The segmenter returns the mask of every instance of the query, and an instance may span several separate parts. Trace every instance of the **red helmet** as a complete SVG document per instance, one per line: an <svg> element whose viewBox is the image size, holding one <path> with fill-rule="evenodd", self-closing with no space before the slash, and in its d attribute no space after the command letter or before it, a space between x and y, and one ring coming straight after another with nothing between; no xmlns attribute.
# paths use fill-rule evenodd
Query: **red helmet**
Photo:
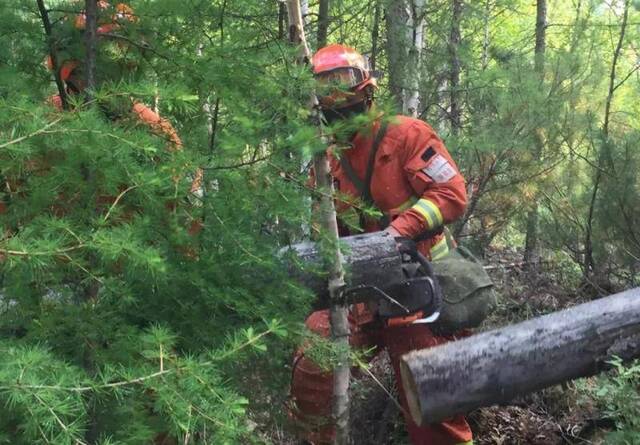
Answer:
<svg viewBox="0 0 640 445"><path fill-rule="evenodd" d="M353 103L351 97L368 86L377 87L377 81L370 69L368 59L352 48L339 44L333 44L322 48L316 52L312 59L313 73L317 80L322 84L326 84L329 90L319 96L320 104L326 108L340 108Z"/></svg>
<svg viewBox="0 0 640 445"><path fill-rule="evenodd" d="M376 79L371 71L367 58L362 55L352 48L341 44L332 44L318 50L314 55L312 59L313 73L319 78L325 78L328 76L348 82L350 88L357 90L363 89L367 85L377 86Z"/></svg>

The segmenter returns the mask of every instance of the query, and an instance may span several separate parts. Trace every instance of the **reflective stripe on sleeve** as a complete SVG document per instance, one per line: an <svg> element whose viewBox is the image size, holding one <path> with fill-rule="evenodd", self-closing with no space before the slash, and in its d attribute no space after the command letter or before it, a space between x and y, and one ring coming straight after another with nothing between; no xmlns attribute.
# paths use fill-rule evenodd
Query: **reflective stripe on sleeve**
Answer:
<svg viewBox="0 0 640 445"><path fill-rule="evenodd" d="M430 253L432 261L439 259L447 255L449 251L449 247L447 241L445 237L444 237L439 241L431 248Z"/></svg>
<svg viewBox="0 0 640 445"><path fill-rule="evenodd" d="M385 212L388 216L396 216L412 207L418 200L418 198L414 196L413 196L398 206Z"/></svg>
<svg viewBox="0 0 640 445"><path fill-rule="evenodd" d="M431 229L441 226L443 223L443 218L441 213L439 209L436 204L431 201L427 199L419 199L417 203L410 208L421 214L428 223L428 228Z"/></svg>

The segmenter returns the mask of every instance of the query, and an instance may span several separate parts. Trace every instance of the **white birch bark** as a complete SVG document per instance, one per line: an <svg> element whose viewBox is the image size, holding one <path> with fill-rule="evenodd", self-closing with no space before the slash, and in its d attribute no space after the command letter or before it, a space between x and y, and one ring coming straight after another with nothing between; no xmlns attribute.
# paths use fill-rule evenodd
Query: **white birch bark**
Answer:
<svg viewBox="0 0 640 445"><path fill-rule="evenodd" d="M407 87L404 92L403 109L403 113L415 118L418 117L418 113L420 102L419 89L420 91L421 69L421 65L423 46L424 16L424 0L413 0L410 6L411 8L407 30L408 35L407 39L411 46L410 46L407 63Z"/></svg>
<svg viewBox="0 0 640 445"><path fill-rule="evenodd" d="M348 391L350 375L349 340L348 307L340 296L345 283L344 279L343 260L338 244L338 229L333 198L333 182L330 175L330 168L326 153L315 155L314 164L316 187L325 191L320 198L318 214L318 220L323 228L331 249L328 265L329 269L328 289L331 301L330 316L332 339L338 352L337 363L333 370L334 377L332 414L336 429L335 445L347 445L349 438L349 395ZM300 46L299 62L303 63L312 57L305 37L301 6L299 0L287 0L290 30L289 34L293 43ZM310 98L310 107L317 110L317 100L314 93Z"/></svg>
<svg viewBox="0 0 640 445"><path fill-rule="evenodd" d="M424 14L425 0L391 0L387 5L386 19L387 27L387 51L389 63L390 91L404 114L417 118L419 105L420 73L421 56L423 48Z"/></svg>

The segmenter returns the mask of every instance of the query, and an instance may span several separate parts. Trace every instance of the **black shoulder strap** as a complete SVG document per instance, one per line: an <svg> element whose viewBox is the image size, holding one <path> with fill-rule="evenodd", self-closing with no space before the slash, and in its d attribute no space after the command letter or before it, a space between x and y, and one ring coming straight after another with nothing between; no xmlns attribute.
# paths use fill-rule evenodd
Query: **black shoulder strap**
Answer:
<svg viewBox="0 0 640 445"><path fill-rule="evenodd" d="M387 121L383 121L374 139L368 160L364 181L359 178L353 169L346 156L340 156L340 162L347 176L359 192L364 202L369 205L375 205L371 194L370 187L375 164L375 158L381 142L385 135L387 129L388 123Z"/></svg>

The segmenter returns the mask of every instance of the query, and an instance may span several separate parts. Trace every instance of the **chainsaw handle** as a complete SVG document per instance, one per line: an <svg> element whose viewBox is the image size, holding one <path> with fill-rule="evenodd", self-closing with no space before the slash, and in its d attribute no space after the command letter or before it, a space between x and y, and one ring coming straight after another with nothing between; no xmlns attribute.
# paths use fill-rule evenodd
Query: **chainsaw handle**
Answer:
<svg viewBox="0 0 640 445"><path fill-rule="evenodd" d="M443 297L441 289L433 267L431 263L417 248L417 243L412 239L404 237L397 237L395 240L397 244L399 252L402 254L407 254L414 262L418 263L420 267L429 279L429 283L434 300L434 304L436 308L441 308L443 301Z"/></svg>
<svg viewBox="0 0 640 445"><path fill-rule="evenodd" d="M419 252L417 248L417 243L413 240L409 238L403 237L396 237L395 240L397 245L398 251L402 254L406 254L415 262L419 264L423 267L424 271L427 275L433 279L435 279L435 273L433 268L431 264L424 255Z"/></svg>

